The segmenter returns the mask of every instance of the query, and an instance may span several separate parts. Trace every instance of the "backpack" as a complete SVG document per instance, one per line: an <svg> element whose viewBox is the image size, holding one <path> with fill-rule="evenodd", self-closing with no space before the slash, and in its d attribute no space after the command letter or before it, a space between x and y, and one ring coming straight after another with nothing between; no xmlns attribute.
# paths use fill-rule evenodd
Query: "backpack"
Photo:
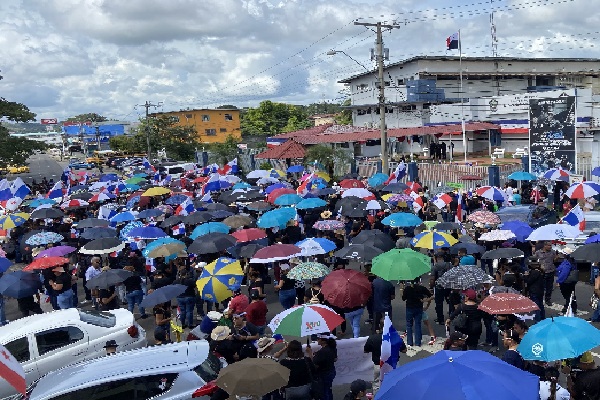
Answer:
<svg viewBox="0 0 600 400"><path fill-rule="evenodd" d="M315 295L314 293L313 295L309 301L309 304L319 304L321 303L319 298L318 297L318 296L321 292L320 288ZM312 293L312 290L311 291Z"/></svg>

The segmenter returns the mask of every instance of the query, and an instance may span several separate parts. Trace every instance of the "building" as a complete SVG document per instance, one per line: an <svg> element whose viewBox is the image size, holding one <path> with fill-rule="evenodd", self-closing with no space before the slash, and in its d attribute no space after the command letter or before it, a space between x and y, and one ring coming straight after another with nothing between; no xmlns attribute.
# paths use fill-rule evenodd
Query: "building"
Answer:
<svg viewBox="0 0 600 400"><path fill-rule="evenodd" d="M314 122L314 126L318 126L322 125L333 124L335 123L335 114L316 114L309 117Z"/></svg>
<svg viewBox="0 0 600 400"><path fill-rule="evenodd" d="M198 141L202 143L223 143L229 134L238 139L241 139L240 116L240 109L194 109L192 110L183 110L150 114L153 116L171 116L175 118L177 126L189 126L195 128L198 135Z"/></svg>

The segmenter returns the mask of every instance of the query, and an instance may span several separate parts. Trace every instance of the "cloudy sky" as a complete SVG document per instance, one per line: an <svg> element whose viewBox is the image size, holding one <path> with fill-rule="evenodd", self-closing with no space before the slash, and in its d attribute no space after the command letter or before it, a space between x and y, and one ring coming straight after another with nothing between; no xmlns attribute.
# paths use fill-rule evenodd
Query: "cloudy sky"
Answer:
<svg viewBox="0 0 600 400"><path fill-rule="evenodd" d="M390 63L418 55L457 54L445 52L445 38L461 28L463 55L491 56L490 11L495 10L499 55L537 57L600 57L599 40L600 0L300 0L1 0L0 5L0 76L0 97L24 103L41 118L64 118L86 112L96 112L112 119L137 120L144 110L140 105L147 101L162 102L164 111L232 104L239 106L254 106L267 99L298 104L343 100L343 87L337 81L364 70L373 66L368 50L374 46L374 32L352 22L399 21L400 28L384 34L385 47L390 49ZM355 59L356 63L342 54L326 56L329 49L342 50Z"/></svg>

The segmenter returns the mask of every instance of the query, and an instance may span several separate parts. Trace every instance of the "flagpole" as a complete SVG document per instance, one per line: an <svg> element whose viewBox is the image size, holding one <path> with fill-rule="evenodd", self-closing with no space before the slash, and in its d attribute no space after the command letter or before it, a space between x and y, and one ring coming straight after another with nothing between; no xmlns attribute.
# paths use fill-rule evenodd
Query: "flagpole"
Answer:
<svg viewBox="0 0 600 400"><path fill-rule="evenodd" d="M459 69L460 87L459 85L461 108L461 125L463 141L464 153L464 158L465 164L467 161L467 141L465 129L464 109L463 96L463 84L462 61L462 56L461 35L460 28L458 31L458 37L459 59Z"/></svg>

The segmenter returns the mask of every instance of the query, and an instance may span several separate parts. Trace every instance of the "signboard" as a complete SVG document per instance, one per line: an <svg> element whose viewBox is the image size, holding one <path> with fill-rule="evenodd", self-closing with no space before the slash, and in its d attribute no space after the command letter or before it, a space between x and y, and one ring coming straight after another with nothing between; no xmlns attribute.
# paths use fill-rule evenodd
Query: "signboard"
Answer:
<svg viewBox="0 0 600 400"><path fill-rule="evenodd" d="M48 125L58 124L57 123L57 119L55 118L45 118L41 119L41 124Z"/></svg>
<svg viewBox="0 0 600 400"><path fill-rule="evenodd" d="M80 122L78 121L65 121L61 124L63 124L63 126L73 126L88 125L88 126L92 124L91 121Z"/></svg>
<svg viewBox="0 0 600 400"><path fill-rule="evenodd" d="M551 168L558 167L570 171L576 171L575 125L576 121L575 96L564 96L556 98L529 99L529 137L530 159L530 173L539 174Z"/></svg>

